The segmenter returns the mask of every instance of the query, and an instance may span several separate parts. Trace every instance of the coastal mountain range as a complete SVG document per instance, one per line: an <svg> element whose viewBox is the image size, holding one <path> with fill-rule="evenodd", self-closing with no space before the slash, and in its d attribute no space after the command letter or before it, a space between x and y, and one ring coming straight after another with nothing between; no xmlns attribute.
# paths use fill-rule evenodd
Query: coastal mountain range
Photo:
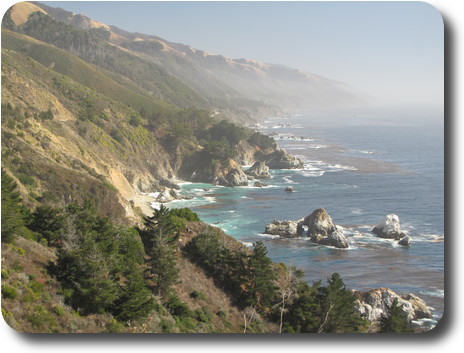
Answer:
<svg viewBox="0 0 464 353"><path fill-rule="evenodd" d="M247 114L250 119L264 116L275 109L313 109L345 107L365 104L362 98L358 97L348 85L313 74L281 65L269 64L246 59L233 59L218 55L214 55L207 52L184 44L174 43L157 36L128 32L114 26L97 22L85 16L54 8L38 3L31 3L58 21L69 24L77 28L96 33L106 42L128 53L160 66L173 76L184 83L204 99L210 107L237 115ZM24 15L19 21L24 20Z"/></svg>
<svg viewBox="0 0 464 353"><path fill-rule="evenodd" d="M183 198L178 184L183 181L212 183L228 187L246 185L261 187L270 169L302 168L302 161L279 148L273 139L256 131L254 125L266 116L283 114L290 109L316 109L353 106L364 103L346 85L295 69L243 59L230 59L152 36L128 32L67 11L35 2L21 2L9 9L3 18L1 43L2 73L2 315L15 330L28 332L378 332L380 323L371 321L355 309L368 299L347 289L335 273L324 287L319 282L311 286L301 280L301 271L271 261L263 244L259 242L251 249L202 221L189 209L171 210L161 207L156 212L149 206L154 200L161 203ZM387 297L390 306L398 295L383 290L378 296ZM289 287L294 296L281 298ZM377 304L387 311L385 303L378 299ZM242 165L254 165L246 173Z"/></svg>

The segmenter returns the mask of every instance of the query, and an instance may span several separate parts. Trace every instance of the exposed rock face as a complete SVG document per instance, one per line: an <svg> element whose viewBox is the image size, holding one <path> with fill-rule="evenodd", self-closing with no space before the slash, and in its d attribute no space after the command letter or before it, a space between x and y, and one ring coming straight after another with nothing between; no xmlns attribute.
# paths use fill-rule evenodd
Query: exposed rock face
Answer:
<svg viewBox="0 0 464 353"><path fill-rule="evenodd" d="M267 225L264 232L266 234L278 235L284 237L290 237L309 236L311 241L322 245L331 246L339 248L348 248L349 246L347 241L343 233L343 227L334 225L331 218L325 210L321 208L316 210L305 218L297 221L287 221L275 220L270 224Z"/></svg>
<svg viewBox="0 0 464 353"><path fill-rule="evenodd" d="M302 221L289 221L273 220L272 223L268 224L266 227L264 232L265 234L278 235L282 237L295 237L298 235L297 232L298 223Z"/></svg>
<svg viewBox="0 0 464 353"><path fill-rule="evenodd" d="M385 217L379 224L372 229L372 232L376 234L381 238L394 239L398 240L404 237L405 235L401 230L400 224L398 216L394 214L390 214Z"/></svg>
<svg viewBox="0 0 464 353"><path fill-rule="evenodd" d="M265 164L271 169L300 169L304 167L303 163L300 159L289 154L283 150L279 149L274 152L266 156Z"/></svg>
<svg viewBox="0 0 464 353"><path fill-rule="evenodd" d="M243 171L241 168L233 168L224 176L216 179L215 184L217 184L225 186L244 186L248 185L248 180L247 176Z"/></svg>
<svg viewBox="0 0 464 353"><path fill-rule="evenodd" d="M399 245L406 246L410 246L411 242L411 240L409 236L404 236L398 243Z"/></svg>
<svg viewBox="0 0 464 353"><path fill-rule="evenodd" d="M347 241L344 235L343 228L340 226L336 225L334 231L333 231L326 237L321 238L318 242L318 243L322 245L333 246L337 248L348 248L349 246Z"/></svg>
<svg viewBox="0 0 464 353"><path fill-rule="evenodd" d="M252 167L248 169L245 173L246 174L255 178L260 179L271 178L271 174L269 172L269 167L264 164L265 163L259 161L254 163Z"/></svg>
<svg viewBox="0 0 464 353"><path fill-rule="evenodd" d="M302 225L306 225L308 228L308 236L310 236L312 241L317 242L322 238L327 236L335 230L335 227L331 218L328 214L323 208L319 208L314 211L308 216L304 219Z"/></svg>
<svg viewBox="0 0 464 353"><path fill-rule="evenodd" d="M307 235L309 236L311 241L322 245L333 246L339 248L348 248L348 243L343 233L343 228L339 226L335 226L331 218L324 209L321 208L316 210L304 219L300 224L298 228L298 233L302 232L304 226L308 227Z"/></svg>
<svg viewBox="0 0 464 353"><path fill-rule="evenodd" d="M432 317L432 312L431 314L430 310L424 301L415 295L411 293L406 295L402 296L403 299L409 301L411 304L414 310L415 314L415 319L430 318Z"/></svg>
<svg viewBox="0 0 464 353"><path fill-rule="evenodd" d="M355 302L356 309L360 314L364 314L369 321L378 322L392 304L396 297L398 300L398 305L402 306L404 312L407 314L408 320L412 320L422 318L431 318L432 314L423 300L412 294L409 294L404 296L400 296L388 288L380 288L365 292L355 292L358 296L359 299Z"/></svg>

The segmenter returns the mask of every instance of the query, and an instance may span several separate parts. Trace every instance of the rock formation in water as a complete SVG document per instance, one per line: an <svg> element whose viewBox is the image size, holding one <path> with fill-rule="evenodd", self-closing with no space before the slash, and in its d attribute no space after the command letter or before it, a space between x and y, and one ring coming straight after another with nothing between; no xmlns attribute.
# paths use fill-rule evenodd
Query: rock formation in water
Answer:
<svg viewBox="0 0 464 353"><path fill-rule="evenodd" d="M411 244L411 238L409 236L405 236L400 240L399 240L398 244L404 246L410 246Z"/></svg>
<svg viewBox="0 0 464 353"><path fill-rule="evenodd" d="M278 235L282 237L291 238L298 236L297 229L298 225L302 220L297 221L287 220L274 220L265 227L264 233L272 235Z"/></svg>
<svg viewBox="0 0 464 353"><path fill-rule="evenodd" d="M358 300L355 302L356 310L361 314L365 315L366 319L372 322L378 322L392 304L395 298L398 300L398 305L402 306L404 311L407 315L409 321L424 318L432 318L432 314L424 301L413 294L401 296L391 290L391 289L382 287L365 292L353 291L358 296Z"/></svg>
<svg viewBox="0 0 464 353"><path fill-rule="evenodd" d="M324 209L317 209L305 218L297 221L287 220L275 220L266 226L264 233L267 234L278 235L282 237L293 237L308 236L312 242L327 246L331 246L339 248L348 248L349 246L341 226L334 225L331 218Z"/></svg>
<svg viewBox="0 0 464 353"><path fill-rule="evenodd" d="M253 166L248 169L245 173L246 174L253 177L258 179L262 179L271 178L271 174L269 172L269 168L264 162L258 161L253 164Z"/></svg>
<svg viewBox="0 0 464 353"><path fill-rule="evenodd" d="M401 230L399 219L398 215L393 214L389 214L377 225L371 231L376 234L382 238L393 239L398 240L404 237L405 235Z"/></svg>
<svg viewBox="0 0 464 353"><path fill-rule="evenodd" d="M277 148L277 150L270 154L266 156L264 161L267 166L271 169L300 169L304 167L304 163L300 159L289 154L283 150Z"/></svg>
<svg viewBox="0 0 464 353"><path fill-rule="evenodd" d="M308 227L307 234L312 242L324 245L333 246L339 248L347 248L348 244L343 233L343 228L339 226L335 226L331 218L323 208L319 208L306 217L299 226L300 233L304 225Z"/></svg>

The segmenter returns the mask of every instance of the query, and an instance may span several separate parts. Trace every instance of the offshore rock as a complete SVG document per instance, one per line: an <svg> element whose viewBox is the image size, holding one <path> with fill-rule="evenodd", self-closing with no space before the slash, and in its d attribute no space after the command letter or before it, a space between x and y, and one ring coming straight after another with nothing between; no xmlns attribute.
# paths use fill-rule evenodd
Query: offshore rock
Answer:
<svg viewBox="0 0 464 353"><path fill-rule="evenodd" d="M398 243L399 245L406 246L410 246L411 242L412 242L409 236L404 236Z"/></svg>
<svg viewBox="0 0 464 353"><path fill-rule="evenodd" d="M260 181L255 181L253 185L255 187L265 187L269 185Z"/></svg>
<svg viewBox="0 0 464 353"><path fill-rule="evenodd" d="M393 239L398 240L404 237L405 235L401 230L400 224L398 216L394 214L390 214L385 217L379 224L372 229L372 232L376 234L382 238Z"/></svg>
<svg viewBox="0 0 464 353"><path fill-rule="evenodd" d="M246 174L255 178L260 179L271 178L271 174L269 172L269 168L264 162L258 161L254 163L252 167L248 169L245 173Z"/></svg>
<svg viewBox="0 0 464 353"><path fill-rule="evenodd" d="M319 244L323 245L332 246L338 248L348 248L349 246L347 241L344 235L343 229L341 226L335 225L335 229L326 237L321 238L318 242Z"/></svg>
<svg viewBox="0 0 464 353"><path fill-rule="evenodd" d="M293 192L293 188L291 187L287 187L283 190L286 192Z"/></svg>
<svg viewBox="0 0 464 353"><path fill-rule="evenodd" d="M298 236L297 231L298 224L302 220L298 221L278 220L274 220L265 227L264 234L278 235L282 237L290 238Z"/></svg>
<svg viewBox="0 0 464 353"><path fill-rule="evenodd" d="M314 211L304 219L302 225L306 225L308 228L308 236L312 238L311 240L316 242L320 239L327 236L335 230L335 227L331 218L328 214L323 208L319 208Z"/></svg>
<svg viewBox="0 0 464 353"><path fill-rule="evenodd" d="M422 318L431 318L432 314L423 300L412 294L401 296L391 290L390 288L383 288L374 289L367 292L361 292L353 291L358 298L355 302L355 308L358 313L365 315L366 319L372 322L379 322L381 318L392 304L395 298L398 300L398 304L407 315L409 321Z"/></svg>
<svg viewBox="0 0 464 353"><path fill-rule="evenodd" d="M215 184L232 187L235 186L244 186L248 185L248 180L247 176L243 171L241 168L233 168L224 176L216 179Z"/></svg>
<svg viewBox="0 0 464 353"><path fill-rule="evenodd" d="M406 295L402 296L403 299L409 301L411 304L414 310L415 314L415 319L430 318L433 316L429 308L426 304L424 300L421 299L415 295L411 293Z"/></svg>
<svg viewBox="0 0 464 353"><path fill-rule="evenodd" d="M285 150L279 149L274 152L266 156L264 163L271 169L300 169L304 167L304 163L300 159L289 154Z"/></svg>
<svg viewBox="0 0 464 353"><path fill-rule="evenodd" d="M310 238L311 241L322 245L333 246L339 248L348 248L348 243L343 233L343 228L339 226L335 226L331 218L323 208L319 208L314 211L301 222L298 227L299 234L303 230L303 226L308 226L307 234Z"/></svg>

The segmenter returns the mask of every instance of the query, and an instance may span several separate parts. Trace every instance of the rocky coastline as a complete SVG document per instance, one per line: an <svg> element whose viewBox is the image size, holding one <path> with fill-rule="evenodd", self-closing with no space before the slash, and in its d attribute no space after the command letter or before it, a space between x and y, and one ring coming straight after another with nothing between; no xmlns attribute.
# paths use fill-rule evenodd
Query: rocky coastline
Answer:
<svg viewBox="0 0 464 353"><path fill-rule="evenodd" d="M323 208L319 208L306 217L298 220L274 220L269 224L265 228L264 234L277 235L287 238L304 237L309 237L311 241L318 244L340 248L348 248L349 245L344 234L343 227L334 224L331 217L328 214Z"/></svg>

